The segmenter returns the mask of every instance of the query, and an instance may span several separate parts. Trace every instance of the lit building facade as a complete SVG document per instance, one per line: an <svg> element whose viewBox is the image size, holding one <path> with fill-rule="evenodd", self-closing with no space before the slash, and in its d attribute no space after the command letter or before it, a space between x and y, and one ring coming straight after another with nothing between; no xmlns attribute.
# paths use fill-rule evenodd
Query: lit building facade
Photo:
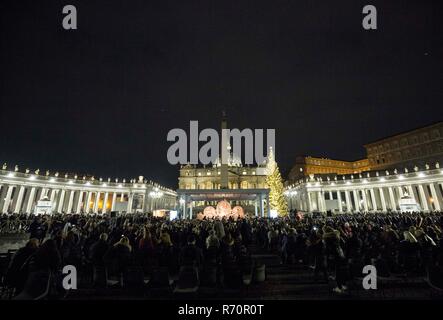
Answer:
<svg viewBox="0 0 443 320"><path fill-rule="evenodd" d="M266 184L266 165L246 166L243 165L241 159L232 152L229 142L227 146L228 152L227 162L223 164L219 156L210 166L185 165L181 166L179 174L179 187L177 191L180 203L180 209L182 217L191 218L200 213L208 206L217 206L222 200L228 203L232 206L241 206L246 213L253 213L256 215L269 216L269 212L265 212L265 204L269 203L269 190ZM221 127L222 131L227 128L227 118L223 116Z"/></svg>
<svg viewBox="0 0 443 320"><path fill-rule="evenodd" d="M388 137L366 145L367 159L351 162L309 157L298 157L288 179L286 194L290 208L305 211L336 212L385 211L438 211L443 209L443 172L440 168L440 163L443 163L443 121L431 125Z"/></svg>
<svg viewBox="0 0 443 320"><path fill-rule="evenodd" d="M221 189L221 169L219 166L207 167L201 167L189 165L185 165L180 168L179 185L179 189ZM228 172L228 189L245 189L266 188L266 176L264 167L243 167L240 162L235 165L229 165Z"/></svg>
<svg viewBox="0 0 443 320"><path fill-rule="evenodd" d="M354 212L421 211L427 212L432 211L439 211L443 209L443 171L438 163L417 167L391 170L373 171L361 174L343 175L311 175L287 187L285 194L290 208L305 211L311 211L339 213Z"/></svg>
<svg viewBox="0 0 443 320"><path fill-rule="evenodd" d="M289 174L289 181L293 182L301 178L314 174L354 174L363 172L371 169L368 159L363 159L355 161L347 161L330 159L326 158L322 158L307 156L299 156L296 158L296 162Z"/></svg>
<svg viewBox="0 0 443 320"><path fill-rule="evenodd" d="M428 163L443 163L443 122L439 122L434 124L392 136L364 145L366 151L367 157L363 159L355 161L347 161L330 159L326 158L298 156L293 167L289 173L288 182L292 183L303 177L307 177L313 174L356 174L366 172L373 170L394 169L397 167L414 166L423 166Z"/></svg>
<svg viewBox="0 0 443 320"><path fill-rule="evenodd" d="M377 170L397 167L400 166L413 166L415 165L422 166L428 163L438 162L443 164L443 121L438 123L382 139L365 145L369 165L372 169Z"/></svg>
<svg viewBox="0 0 443 320"><path fill-rule="evenodd" d="M112 211L133 213L134 212L151 212L156 209L174 209L176 205L176 192L152 182L147 181L142 177L128 181L94 179L93 177L78 177L74 175L65 175L61 176L57 173L51 174L47 171L43 176L37 169L34 173L28 170L20 173L17 167L9 171L5 164L0 172L0 213L36 213L40 201L50 202L52 208L51 212L68 213L107 213Z"/></svg>
<svg viewBox="0 0 443 320"><path fill-rule="evenodd" d="M202 167L187 165L181 167L180 171L178 195L183 202L184 209L181 211L186 212L186 217L192 217L194 213L202 212L206 206L216 206L221 200L227 200L233 206L238 205L243 207L246 212L252 212L258 215L265 215L264 208L268 200L269 192L266 185L266 175L264 167L246 167L242 166L240 161L230 161L226 168L216 165L212 167ZM227 184L224 187L223 171L225 171Z"/></svg>

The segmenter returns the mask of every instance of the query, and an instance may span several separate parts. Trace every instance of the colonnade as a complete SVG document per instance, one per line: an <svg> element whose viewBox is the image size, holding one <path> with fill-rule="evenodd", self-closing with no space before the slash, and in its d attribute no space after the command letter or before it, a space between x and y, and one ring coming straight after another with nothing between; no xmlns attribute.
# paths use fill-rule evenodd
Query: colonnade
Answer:
<svg viewBox="0 0 443 320"><path fill-rule="evenodd" d="M394 211L404 211L408 204L415 210L426 212L443 210L443 172L437 164L436 169L416 170L409 173L406 169L404 173L392 172L372 172L357 176L352 175L329 177L318 177L312 176L307 179L287 188L286 192L288 203L290 208L304 211L335 212L343 213L347 212Z"/></svg>
<svg viewBox="0 0 443 320"><path fill-rule="evenodd" d="M145 212L157 209L173 209L176 205L176 196L174 191L163 191L161 198L151 198L148 191L154 190L154 185L132 183L116 184L77 180L59 179L13 172L0 171L0 213L33 213L40 200L50 201L52 208L51 212L70 213L107 213L112 211L127 212Z"/></svg>

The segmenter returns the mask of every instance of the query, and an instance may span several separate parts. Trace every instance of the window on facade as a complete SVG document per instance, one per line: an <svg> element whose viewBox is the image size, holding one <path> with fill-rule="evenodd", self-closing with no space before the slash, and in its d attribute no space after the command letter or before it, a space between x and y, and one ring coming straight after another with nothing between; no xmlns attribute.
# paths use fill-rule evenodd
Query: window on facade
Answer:
<svg viewBox="0 0 443 320"><path fill-rule="evenodd" d="M406 139L402 139L401 142L401 146L406 146L407 144L407 140Z"/></svg>

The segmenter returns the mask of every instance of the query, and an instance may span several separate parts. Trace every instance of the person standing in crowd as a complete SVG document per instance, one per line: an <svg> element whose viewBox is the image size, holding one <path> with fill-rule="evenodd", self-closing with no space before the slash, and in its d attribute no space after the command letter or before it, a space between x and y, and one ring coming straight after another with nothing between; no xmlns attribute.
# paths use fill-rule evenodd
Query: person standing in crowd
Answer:
<svg viewBox="0 0 443 320"><path fill-rule="evenodd" d="M14 288L16 292L20 292L23 288L26 277L26 273L23 267L29 258L37 252L39 245L39 240L35 238L31 238L24 247L20 248L13 256L8 268L5 278L5 282L9 287Z"/></svg>
<svg viewBox="0 0 443 320"><path fill-rule="evenodd" d="M83 254L82 253L79 236L72 231L68 231L68 232L63 240L62 245L60 250L62 258L64 265L73 265L79 270L81 266Z"/></svg>
<svg viewBox="0 0 443 320"><path fill-rule="evenodd" d="M107 253L104 255L103 259L105 263L109 268L112 274L120 274L126 271L131 262L132 256L132 248L127 237L122 236L120 240L108 249Z"/></svg>
<svg viewBox="0 0 443 320"><path fill-rule="evenodd" d="M29 227L30 238L33 238L38 239L40 243L42 242L45 237L46 234L44 225L43 225L41 217L37 216L36 216L33 221Z"/></svg>
<svg viewBox="0 0 443 320"><path fill-rule="evenodd" d="M281 263L284 264L288 263L293 263L294 261L295 254L296 238L296 233L295 229L291 228L288 233L283 234L281 253Z"/></svg>
<svg viewBox="0 0 443 320"><path fill-rule="evenodd" d="M187 245L182 248L180 254L179 262L181 267L186 266L190 266L195 267L199 270L203 265L203 257L202 250L198 247L196 245L196 240L195 236L192 234L188 237L187 244Z"/></svg>
<svg viewBox="0 0 443 320"><path fill-rule="evenodd" d="M104 257L107 252L109 248L109 246L107 242L108 238L108 237L107 233L101 233L100 236L99 240L92 244L90 248L89 249L89 258L93 265L96 266L104 266Z"/></svg>
<svg viewBox="0 0 443 320"><path fill-rule="evenodd" d="M62 265L62 260L58 249L57 249L55 241L51 239L46 239L43 243L33 255L28 260L28 268L29 272L51 270L49 271L55 272L59 271Z"/></svg>

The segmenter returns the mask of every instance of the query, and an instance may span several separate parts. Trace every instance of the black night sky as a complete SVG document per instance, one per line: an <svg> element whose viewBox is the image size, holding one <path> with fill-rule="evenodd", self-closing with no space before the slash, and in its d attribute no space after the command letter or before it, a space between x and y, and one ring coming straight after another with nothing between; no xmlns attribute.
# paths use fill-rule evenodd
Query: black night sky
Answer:
<svg viewBox="0 0 443 320"><path fill-rule="evenodd" d="M174 127L188 130L189 120L200 120L200 127L219 128L221 110L226 108L231 128L276 128L277 160L285 174L299 154L353 160L365 156L363 144L399 132L443 120L443 38L441 1L419 0L415 1L247 0L164 1L128 0L41 1L1 0L0 5L0 103L1 112L0 162L35 169L93 174L97 177L133 178L142 175L175 189L179 170L167 162L166 152L170 144L166 140L167 132ZM361 25L362 7L367 4L376 5L378 12L378 31L364 31ZM62 27L62 7L68 4L76 5L78 12L78 30L65 31Z"/></svg>

